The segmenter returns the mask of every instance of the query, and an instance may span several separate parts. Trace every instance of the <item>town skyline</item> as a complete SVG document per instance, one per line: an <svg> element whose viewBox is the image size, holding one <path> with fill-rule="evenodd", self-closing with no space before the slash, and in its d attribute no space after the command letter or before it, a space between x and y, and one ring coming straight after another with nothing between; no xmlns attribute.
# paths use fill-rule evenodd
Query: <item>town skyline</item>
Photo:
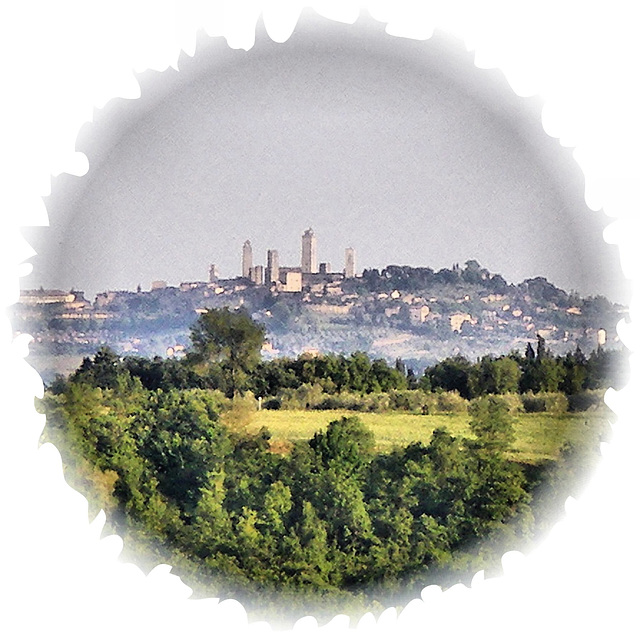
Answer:
<svg viewBox="0 0 640 635"><path fill-rule="evenodd" d="M579 346L585 351L607 344L619 346L615 325L629 314L627 308L602 297L584 298L562 290L542 278L525 279L516 285L508 284L500 274L483 268L477 261L469 260L462 266L455 264L447 270L390 266L380 271L367 270L352 278L340 273L302 272L302 267L283 267L276 279L268 284L241 276L228 279L214 277L209 281L185 281L174 287L156 279L148 290L104 290L91 302L81 291L23 290L15 309L15 329L32 334L43 357L38 368L50 380L71 358L106 344L123 353L170 356L186 349L189 330L197 316L213 308L241 309L268 329L270 347L264 351L267 356L293 356L310 351L339 352L361 350L392 360L400 356L419 365L461 353L473 358L488 354L507 354L540 336L556 351L565 353Z"/></svg>
<svg viewBox="0 0 640 635"><path fill-rule="evenodd" d="M470 56L439 35L426 42L393 40L362 25L350 28L350 40L333 24L320 34L302 26L285 45L276 44L259 33L254 47L248 55L204 42L193 59L185 59L179 71L140 77L142 97L132 102L107 104L78 139L78 148L88 156L91 170L82 180L64 174L54 180L46 204L51 227L25 230L25 237L38 253L32 274L22 281L25 287L80 288L92 296L107 287L133 288L155 278L173 283L202 277L203 263L215 262L224 276L237 269L237 256L226 246L242 243L249 232L257 254L278 243L281 262L298 260L298 228L312 226L327 248L323 261L342 262L342 245L349 244L358 252L360 269L381 268L391 263L440 268L472 258L512 282L541 275L559 286L586 295L603 294L626 304L628 297L616 247L601 238L607 217L586 207L582 175L570 152L541 130L538 103L515 97L498 73L477 71Z"/></svg>
<svg viewBox="0 0 640 635"><path fill-rule="evenodd" d="M203 276L172 278L170 280L152 276L150 280L140 281L135 285L128 287L107 286L90 294L78 284L65 288L23 286L21 296L29 301L30 294L44 293L59 302L71 293L82 303L87 298L94 298L98 301L99 297L111 293L121 293L155 291L167 288L187 289L224 282L243 281L259 286L271 287L274 292L301 293L311 284L324 280L334 282L362 276L368 272L382 272L389 268L402 268L420 270L429 270L436 273L461 271L459 262L453 262L448 266L434 267L427 263L413 264L389 262L379 267L364 267L356 270L356 250L351 246L344 248L343 262L344 267L334 270L330 262L318 260L317 236L310 226L299 236L300 242L299 260L297 264L281 264L280 250L271 248L265 250L264 264L255 264L253 244L249 238L245 239L240 248L237 271L224 273L215 261L201 268L201 272L209 272ZM490 273L476 258L467 258L462 260L466 267L471 263L491 276L497 276L509 285L518 285L528 280L541 279L564 292L580 295L584 298L604 297L607 301L623 306L628 306L606 293L596 294L581 294L575 289L567 289L544 276L527 276L517 280L511 280L499 272ZM286 253L293 253L289 247Z"/></svg>
<svg viewBox="0 0 640 635"><path fill-rule="evenodd" d="M241 277L250 280L258 285L269 285L280 282L290 287L301 291L302 285L302 274L324 274L341 273L346 278L352 278L356 276L355 261L355 248L346 246L344 253L344 268L333 271L330 261L318 261L318 254L317 237L310 226L301 236L301 244L299 265L281 265L278 249L268 248L266 252L265 264L256 264L253 248L250 239L245 240L242 247L241 266ZM210 266L209 282L221 277L217 265L213 262ZM292 280L287 283L288 278Z"/></svg>

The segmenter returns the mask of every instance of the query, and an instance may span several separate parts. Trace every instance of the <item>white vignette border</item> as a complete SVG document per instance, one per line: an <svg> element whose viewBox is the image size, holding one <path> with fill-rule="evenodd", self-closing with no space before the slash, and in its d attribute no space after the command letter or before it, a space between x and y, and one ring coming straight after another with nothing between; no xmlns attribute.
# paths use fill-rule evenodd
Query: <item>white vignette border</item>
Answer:
<svg viewBox="0 0 640 635"><path fill-rule="evenodd" d="M517 95L540 95L545 103L542 119L544 130L570 148L586 176L586 202L592 210L603 209L613 221L605 232L606 241L619 244L624 274L638 284L637 235L640 127L637 123L640 101L632 82L639 56L632 43L638 38L631 3L582 3L432 2L317 2L167 2L39 2L3 8L3 57L7 81L2 122L2 256L0 292L4 307L18 301L18 278L29 274L33 251L20 235L20 226L48 224L42 197L49 193L50 176L65 172L82 175L89 169L86 157L73 149L79 128L112 97L138 98L137 72L177 67L180 54L194 55L196 29L225 38L231 48L251 49L260 15L272 40L284 43L293 32L301 9L308 5L327 18L352 24L364 8L392 35L426 40L438 27L463 40L479 68L501 68ZM128 632L270 632L268 623L250 623L238 601L189 600L190 590L163 564L146 576L135 566L118 562L122 541L116 536L100 538L104 515L89 524L85 499L64 483L58 451L49 444L37 449L44 418L34 411L33 397L42 395L42 380L28 364L28 336L13 337L8 319L3 316L0 381L3 415L0 474L3 497L2 548L2 618L19 633L64 626L67 632L100 633L119 629ZM459 584L445 592L430 586L401 612L389 608L376 620L369 614L354 624L342 615L320 628L313 616L300 619L293 632L424 632L568 632L600 630L623 632L632 622L637 589L638 545L634 539L636 487L633 459L638 440L632 401L637 383L636 339L634 324L622 324L618 333L632 352L632 381L623 391L609 391L606 399L618 416L611 443L603 447L603 460L581 500L568 502L566 516L531 556L509 553L503 559L504 576L487 581L478 573L470 589Z"/></svg>

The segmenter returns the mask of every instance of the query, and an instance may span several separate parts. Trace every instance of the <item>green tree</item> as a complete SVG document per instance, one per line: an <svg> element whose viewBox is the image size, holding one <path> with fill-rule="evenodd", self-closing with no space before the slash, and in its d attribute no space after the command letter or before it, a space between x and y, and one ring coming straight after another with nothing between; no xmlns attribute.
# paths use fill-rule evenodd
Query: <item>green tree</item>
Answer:
<svg viewBox="0 0 640 635"><path fill-rule="evenodd" d="M550 351L547 349L546 344L545 338L538 334L537 335L536 360L539 361L550 357L551 355Z"/></svg>
<svg viewBox="0 0 640 635"><path fill-rule="evenodd" d="M371 363L366 353L359 351L352 353L348 359L349 389L359 392L368 392L368 381L371 368Z"/></svg>
<svg viewBox="0 0 640 635"><path fill-rule="evenodd" d="M521 371L516 361L508 357L502 357L493 362L492 367L495 390L496 394L504 394L510 392L517 392Z"/></svg>
<svg viewBox="0 0 640 635"><path fill-rule="evenodd" d="M327 524L318 515L312 504L304 499L302 503L301 517L295 528L295 532L290 538L288 547L291 552L286 566L289 574L295 574L294 581L300 584L311 584L318 588L328 588L327 574L332 567L328 560L327 531Z"/></svg>
<svg viewBox="0 0 640 635"><path fill-rule="evenodd" d="M491 356L484 356L479 363L475 364L469 378L472 393L476 395L497 394L504 394L508 392L517 392L521 373L518 363L513 359L509 357L503 357L496 359Z"/></svg>
<svg viewBox="0 0 640 635"><path fill-rule="evenodd" d="M371 520L367 510L363 494L357 479L348 473L340 470L335 466L324 471L322 489L316 493L316 507L319 511L319 516L327 521L330 532L330 536L335 539L342 550L347 552L351 549L364 548L371 536ZM349 563L352 568L357 568L356 563Z"/></svg>
<svg viewBox="0 0 640 635"><path fill-rule="evenodd" d="M522 529L526 530L527 523L526 514L530 497L525 488L526 481L522 469L517 465L508 461L504 456L504 452L509 449L515 438L513 419L504 400L496 396L489 396L479 400L470 407L471 418L470 427L478 441L467 441L473 474L473 485L469 496L465 502L466 514L473 534L480 536L503 526L504 522L520 513L522 517Z"/></svg>
<svg viewBox="0 0 640 635"><path fill-rule="evenodd" d="M617 390L621 388L628 382L630 369L628 351L624 350L605 350L599 346L590 354L586 365L587 373L587 377L585 381L585 388L592 389L613 387Z"/></svg>
<svg viewBox="0 0 640 635"><path fill-rule="evenodd" d="M525 489L526 482L522 469L517 465L509 462L498 453L488 453L481 450L472 454L476 459L474 469L474 488L466 503L466 515L469 519L474 534L478 536L486 534L491 530L503 526L505 522L517 514L526 512L531 496ZM522 528L526 530L527 519L523 516L524 524Z"/></svg>
<svg viewBox="0 0 640 635"><path fill-rule="evenodd" d="M201 488L201 495L198 501L194 515L193 524L186 526L193 531L185 531L185 537L191 540L193 550L202 558L206 558L212 555L220 545L235 541L232 524L227 511L224 506L225 493L224 480L225 476L223 469L211 472L208 476L205 486Z"/></svg>
<svg viewBox="0 0 640 635"><path fill-rule="evenodd" d="M562 384L565 374L565 369L562 363L552 357L542 359L540 363L541 375L541 390L545 392L558 392Z"/></svg>
<svg viewBox="0 0 640 635"><path fill-rule="evenodd" d="M103 388L115 388L117 384L118 378L122 371L122 366L121 361L117 354L109 347L103 346L95 353L93 359L85 357L77 371L72 376L72 380L76 382L81 381L96 387Z"/></svg>
<svg viewBox="0 0 640 635"><path fill-rule="evenodd" d="M581 364L571 352L563 359L564 372L564 376L561 387L562 391L567 395L574 395L582 391L587 375L586 362Z"/></svg>
<svg viewBox="0 0 640 635"><path fill-rule="evenodd" d="M433 518L446 528L449 538L454 543L463 539L471 534L470 521L465 510L465 504L473 490L475 477L470 460L468 447L457 438L449 434L443 427L435 429L426 451L432 472L432 478L425 478L414 487L419 496L419 502L415 510L416 516L426 515Z"/></svg>
<svg viewBox="0 0 640 635"><path fill-rule="evenodd" d="M371 364L369 384L369 391L374 392L378 390L386 392L392 389L407 389L407 382L405 374L400 371L396 368L389 367L384 359L376 359Z"/></svg>
<svg viewBox="0 0 640 635"><path fill-rule="evenodd" d="M468 399L472 398L471 388L469 382L472 365L467 359L462 356L457 356L452 358L448 358L425 370L425 374L429 379L430 384L433 390L441 389L445 391L452 391L456 390L463 398Z"/></svg>
<svg viewBox="0 0 640 635"><path fill-rule="evenodd" d="M149 394L147 412L138 414L138 425L144 431L140 433L140 455L147 459L158 482L158 491L178 504L182 511L189 513L193 512L208 481L210 473L219 468L225 457L232 449L226 428L216 423L217 415L194 395L185 392L173 391L168 393L158 392Z"/></svg>
<svg viewBox="0 0 640 635"><path fill-rule="evenodd" d="M357 417L342 417L341 419L330 422L326 432L317 432L309 443L310 447L320 456L325 466L349 473L356 472L372 458L375 445L373 433L361 423Z"/></svg>
<svg viewBox="0 0 640 635"><path fill-rule="evenodd" d="M225 307L221 309L211 309L201 315L191 329L191 337L193 348L190 354L191 360L197 364L219 365L225 375L227 396L232 397L246 389L249 374L260 364L260 352L265 339L265 329L242 310L232 311Z"/></svg>
<svg viewBox="0 0 640 635"><path fill-rule="evenodd" d="M545 340L542 336L538 335L535 357L532 357L533 347L528 344L524 360L520 360L522 373L519 382L519 389L521 393L531 391L535 393L542 391L551 392L558 392L563 382L565 374L565 368L561 360L555 358L547 347Z"/></svg>
<svg viewBox="0 0 640 635"><path fill-rule="evenodd" d="M263 532L272 536L282 536L285 531L285 522L286 516L290 511L293 505L290 488L278 480L271 484L265 494L264 501L264 505L260 513L260 521L263 528Z"/></svg>
<svg viewBox="0 0 640 635"><path fill-rule="evenodd" d="M515 439L515 434L513 426L513 418L509 413L508 405L500 397L491 396L480 399L469 406L469 410L472 418L469 425L472 431L476 436L481 446L487 450L500 452L508 449Z"/></svg>

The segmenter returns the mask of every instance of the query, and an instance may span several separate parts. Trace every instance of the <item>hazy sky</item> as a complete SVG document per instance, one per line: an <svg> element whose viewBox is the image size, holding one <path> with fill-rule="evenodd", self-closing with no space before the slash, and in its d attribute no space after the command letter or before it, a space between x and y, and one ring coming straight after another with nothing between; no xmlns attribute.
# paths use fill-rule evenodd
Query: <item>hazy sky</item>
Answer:
<svg viewBox="0 0 640 635"><path fill-rule="evenodd" d="M148 289L152 280L164 279L171 283L207 279L209 265L216 262L223 277L239 276L242 242L252 240L255 264L264 263L268 247L279 250L281 265L300 265L300 234L311 225L317 237L319 261L330 261L333 270L343 269L345 246L356 248L358 269L398 264L443 268L472 259L514 283L540 274L562 288L627 301L616 249L602 240L605 217L586 208L582 177L568 150L546 136L539 121L540 102L514 96L499 72L478 70L460 44L439 34L425 43L385 36L382 25L371 22L343 25L306 15L286 44L275 44L259 29L255 47L248 52L229 50L223 40L202 37L194 58L182 57L179 71L149 72L141 75L142 98L110 102L83 131L76 147L87 154L92 168L84 178L64 176L54 180L47 204L51 228L24 231L39 254L25 287L81 288L90 296L107 289Z"/></svg>

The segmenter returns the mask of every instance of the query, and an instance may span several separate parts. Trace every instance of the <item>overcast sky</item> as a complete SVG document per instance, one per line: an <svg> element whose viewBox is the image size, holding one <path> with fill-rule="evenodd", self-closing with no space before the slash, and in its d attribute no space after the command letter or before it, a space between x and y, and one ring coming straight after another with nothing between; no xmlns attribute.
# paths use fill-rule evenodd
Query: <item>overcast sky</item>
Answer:
<svg viewBox="0 0 640 635"><path fill-rule="evenodd" d="M63 176L54 180L47 204L51 227L24 232L39 254L24 285L83 290L90 296L107 289L148 289L152 280L165 279L169 284L207 279L209 265L216 262L223 277L240 276L242 242L252 240L255 264L265 263L267 248L279 250L281 265L299 265L301 233L312 226L318 240L318 259L341 271L347 245L356 248L357 269L402 264L440 268L473 259L512 282L541 275L564 289L628 302L616 250L601 239L606 217L585 207L582 177L568 150L542 132L539 101L515 97L499 72L475 69L472 54L441 34L423 43L384 35L383 26L366 20L351 26L305 16L287 43L275 44L261 30L251 51L229 50L223 41L202 37L194 58L181 57L181 70L140 75L142 98L110 102L81 133L77 148L88 155L91 171L84 177Z"/></svg>

